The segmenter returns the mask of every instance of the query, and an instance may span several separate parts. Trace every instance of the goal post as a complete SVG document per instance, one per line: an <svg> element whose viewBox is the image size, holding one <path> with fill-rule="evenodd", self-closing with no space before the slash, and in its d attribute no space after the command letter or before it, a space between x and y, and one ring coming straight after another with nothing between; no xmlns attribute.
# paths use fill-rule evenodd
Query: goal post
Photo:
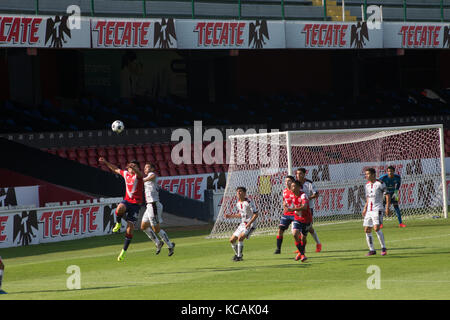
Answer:
<svg viewBox="0 0 450 320"><path fill-rule="evenodd" d="M303 167L307 170L306 178L313 181L319 193L319 197L311 201L315 224L341 222L362 219L361 213L365 202L364 186L366 182L364 176L364 170L371 167L376 170L378 177L386 172L387 166L393 166L402 179L398 203L404 219L412 217L448 217L447 206L447 192L443 124L418 126L324 130L290 131L230 136L230 151L227 181L221 206L209 238L221 238L230 236L239 223L240 219L226 219L225 214L236 212L236 188L242 186L246 188L248 198L253 200L259 212L255 234L275 234L282 214L282 192L285 187L284 179L288 175L294 175L297 168ZM397 219L391 207L392 214L390 219Z"/></svg>

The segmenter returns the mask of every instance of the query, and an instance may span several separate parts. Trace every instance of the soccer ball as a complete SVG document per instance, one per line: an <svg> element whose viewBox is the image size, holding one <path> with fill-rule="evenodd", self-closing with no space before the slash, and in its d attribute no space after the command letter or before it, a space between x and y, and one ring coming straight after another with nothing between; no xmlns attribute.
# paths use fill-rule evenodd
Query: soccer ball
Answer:
<svg viewBox="0 0 450 320"><path fill-rule="evenodd" d="M113 131L117 133L121 133L124 130L125 126L124 128L124 123L120 120L115 120L112 124L111 126L112 130Z"/></svg>

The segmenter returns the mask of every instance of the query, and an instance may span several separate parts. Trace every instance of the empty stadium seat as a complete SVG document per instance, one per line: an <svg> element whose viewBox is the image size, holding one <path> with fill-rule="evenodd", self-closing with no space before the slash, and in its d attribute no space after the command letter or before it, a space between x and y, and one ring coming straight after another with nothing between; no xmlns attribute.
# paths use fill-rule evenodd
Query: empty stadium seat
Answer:
<svg viewBox="0 0 450 320"><path fill-rule="evenodd" d="M156 153L163 153L162 145L160 144L154 144L152 147L152 148L155 154Z"/></svg>
<svg viewBox="0 0 450 320"><path fill-rule="evenodd" d="M135 146L134 149L135 154L138 155L144 155L145 153L145 152L142 146Z"/></svg>
<svg viewBox="0 0 450 320"><path fill-rule="evenodd" d="M145 154L153 154L153 151L150 145L145 145L143 149L144 149Z"/></svg>
<svg viewBox="0 0 450 320"><path fill-rule="evenodd" d="M169 153L171 152L171 148L170 145L166 144L165 144L163 145L162 146L162 152L165 153Z"/></svg>
<svg viewBox="0 0 450 320"><path fill-rule="evenodd" d="M57 155L64 158L67 158L68 156L65 149L58 149L57 151Z"/></svg>
<svg viewBox="0 0 450 320"><path fill-rule="evenodd" d="M160 171L159 175L162 176L170 176L170 174L168 170L164 169L160 169Z"/></svg>
<svg viewBox="0 0 450 320"><path fill-rule="evenodd" d="M145 162L146 160L144 155L142 154L137 154L135 158L137 161L141 163L141 162Z"/></svg>
<svg viewBox="0 0 450 320"><path fill-rule="evenodd" d="M125 148L125 151L127 155L132 156L134 157L135 155L135 151L133 147L129 146Z"/></svg>
<svg viewBox="0 0 450 320"><path fill-rule="evenodd" d="M125 156L126 154L124 147L118 146L120 147L116 147L116 154L119 155Z"/></svg>
<svg viewBox="0 0 450 320"><path fill-rule="evenodd" d="M113 147L108 147L107 146L106 151L108 157L113 156L117 155L116 154L116 149Z"/></svg>
<svg viewBox="0 0 450 320"><path fill-rule="evenodd" d="M164 161L157 161L157 167L160 169L168 169L167 163Z"/></svg>
<svg viewBox="0 0 450 320"><path fill-rule="evenodd" d="M69 149L67 152L67 156L70 160L74 160L77 159L77 154L75 150L73 149Z"/></svg>
<svg viewBox="0 0 450 320"><path fill-rule="evenodd" d="M95 148L89 148L88 147L87 152L88 157L97 157L97 152Z"/></svg>
<svg viewBox="0 0 450 320"><path fill-rule="evenodd" d="M107 155L107 153L105 149L106 148L100 147L96 149L98 156L99 157L106 157Z"/></svg>
<svg viewBox="0 0 450 320"><path fill-rule="evenodd" d="M196 175L197 173L198 172L194 169L196 168L190 167L188 167L187 170L188 174L191 175Z"/></svg>
<svg viewBox="0 0 450 320"><path fill-rule="evenodd" d="M96 167L98 164L97 157L88 157L88 164L91 166Z"/></svg>
<svg viewBox="0 0 450 320"><path fill-rule="evenodd" d="M153 163L157 162L155 161L155 157L151 154L146 154L145 157L145 161L152 163Z"/></svg>

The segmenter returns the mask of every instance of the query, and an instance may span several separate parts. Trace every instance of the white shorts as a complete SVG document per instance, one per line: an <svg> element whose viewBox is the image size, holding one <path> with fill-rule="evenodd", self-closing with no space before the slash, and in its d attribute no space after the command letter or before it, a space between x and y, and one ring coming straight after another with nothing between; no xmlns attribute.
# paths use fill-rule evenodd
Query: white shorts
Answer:
<svg viewBox="0 0 450 320"><path fill-rule="evenodd" d="M375 225L379 225L383 223L382 216L383 218L382 211L368 211L365 216L364 219L363 226L366 227L374 227Z"/></svg>
<svg viewBox="0 0 450 320"><path fill-rule="evenodd" d="M157 202L147 203L146 208L146 210L142 218L142 222L149 223L152 225L150 226L155 226L163 222L162 215L163 209L163 205L158 200Z"/></svg>
<svg viewBox="0 0 450 320"><path fill-rule="evenodd" d="M238 227L233 234L233 236L238 237L243 233L244 233L245 237L248 239L256 228L253 223L249 229L246 228L247 223L243 222L238 226Z"/></svg>

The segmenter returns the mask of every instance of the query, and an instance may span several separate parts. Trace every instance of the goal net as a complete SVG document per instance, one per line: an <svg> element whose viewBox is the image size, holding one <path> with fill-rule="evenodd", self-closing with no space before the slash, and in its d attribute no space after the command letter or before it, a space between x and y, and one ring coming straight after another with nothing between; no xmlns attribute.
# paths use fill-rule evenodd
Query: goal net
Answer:
<svg viewBox="0 0 450 320"><path fill-rule="evenodd" d="M396 167L395 173L400 175L402 180L398 201L404 220L412 216L432 216L447 217L445 181L443 130L441 125L411 127L307 131L294 131L230 136L230 146L229 169L222 203L214 226L209 237L214 238L230 237L241 220L225 218L225 214L236 213L236 188L243 185L247 190L247 197L254 201L259 213L256 223L257 228L254 234L276 234L282 213L282 192L285 187L285 176L290 175L295 176L295 170L301 167L307 170L306 178L312 181L319 193L319 197L309 202L314 211L314 224L362 219L361 213L365 203L365 181L364 173L367 168L375 168L378 177L385 174L388 166ZM397 217L391 205L391 219Z"/></svg>

